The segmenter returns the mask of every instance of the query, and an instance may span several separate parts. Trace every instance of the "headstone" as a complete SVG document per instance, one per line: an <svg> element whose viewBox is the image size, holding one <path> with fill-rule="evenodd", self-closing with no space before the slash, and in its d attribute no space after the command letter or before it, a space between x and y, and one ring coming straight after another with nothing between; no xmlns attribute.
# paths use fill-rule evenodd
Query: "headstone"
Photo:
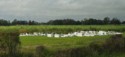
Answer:
<svg viewBox="0 0 125 57"><path fill-rule="evenodd" d="M86 31L84 34L84 36L90 36L89 32Z"/></svg>
<svg viewBox="0 0 125 57"><path fill-rule="evenodd" d="M98 34L98 35L102 36L100 35L105 35L108 34L104 31L99 31Z"/></svg>
<svg viewBox="0 0 125 57"><path fill-rule="evenodd" d="M55 38L59 38L61 36L59 34L55 34L54 36Z"/></svg>
<svg viewBox="0 0 125 57"><path fill-rule="evenodd" d="M33 33L34 36L38 36L38 33L36 32Z"/></svg>
<svg viewBox="0 0 125 57"><path fill-rule="evenodd" d="M77 35L75 36L82 37L83 35L83 33L77 33Z"/></svg>
<svg viewBox="0 0 125 57"><path fill-rule="evenodd" d="M53 37L53 34L47 34L47 37Z"/></svg>

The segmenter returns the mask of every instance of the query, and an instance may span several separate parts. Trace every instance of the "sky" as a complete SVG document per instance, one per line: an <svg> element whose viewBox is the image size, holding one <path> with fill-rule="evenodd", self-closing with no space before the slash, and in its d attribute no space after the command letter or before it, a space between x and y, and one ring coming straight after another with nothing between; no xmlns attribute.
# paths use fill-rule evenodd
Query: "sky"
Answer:
<svg viewBox="0 0 125 57"><path fill-rule="evenodd" d="M59 19L65 19L69 18L77 20L83 20L85 18L90 18L103 19L105 17L116 18L116 17L122 21L124 21L125 19L125 0L0 0L0 19L12 20L16 19L23 20L33 20L41 22L46 22L50 20Z"/></svg>

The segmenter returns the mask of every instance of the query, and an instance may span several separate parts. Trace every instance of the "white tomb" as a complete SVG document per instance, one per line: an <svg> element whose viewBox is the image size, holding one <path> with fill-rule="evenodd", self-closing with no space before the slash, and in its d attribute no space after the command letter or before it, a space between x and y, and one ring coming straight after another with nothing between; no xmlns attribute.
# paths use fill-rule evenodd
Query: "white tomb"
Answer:
<svg viewBox="0 0 125 57"><path fill-rule="evenodd" d="M60 34L55 34L54 36L55 38L59 38L60 36Z"/></svg>
<svg viewBox="0 0 125 57"><path fill-rule="evenodd" d="M82 37L83 35L83 33L77 33L77 35L75 36Z"/></svg>
<svg viewBox="0 0 125 57"><path fill-rule="evenodd" d="M90 36L89 32L86 31L84 34L84 36Z"/></svg>
<svg viewBox="0 0 125 57"><path fill-rule="evenodd" d="M47 37L53 37L55 35L51 34L47 34Z"/></svg>
<svg viewBox="0 0 125 57"><path fill-rule="evenodd" d="M61 35L61 37L69 37L69 35L68 34L65 34Z"/></svg>
<svg viewBox="0 0 125 57"><path fill-rule="evenodd" d="M36 32L33 33L34 36L38 36L38 33Z"/></svg>
<svg viewBox="0 0 125 57"><path fill-rule="evenodd" d="M104 31L100 31L99 30L98 35L106 35L108 34Z"/></svg>
<svg viewBox="0 0 125 57"><path fill-rule="evenodd" d="M77 31L79 32L75 32L66 34L60 34L46 33L35 32L33 33L21 33L20 36L42 36L53 37L57 38L62 37L71 37L75 36L79 37L86 36L91 36L100 35L98 36L106 35L110 35L121 34L123 33L112 31Z"/></svg>

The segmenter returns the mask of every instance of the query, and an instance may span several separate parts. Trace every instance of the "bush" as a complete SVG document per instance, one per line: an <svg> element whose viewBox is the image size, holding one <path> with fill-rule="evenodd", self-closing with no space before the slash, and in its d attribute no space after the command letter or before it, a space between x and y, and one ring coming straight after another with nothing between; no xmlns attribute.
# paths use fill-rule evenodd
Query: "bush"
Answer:
<svg viewBox="0 0 125 57"><path fill-rule="evenodd" d="M104 51L103 43L104 44L103 42L93 42L89 45L89 49L90 48L98 52L98 55L102 54Z"/></svg>
<svg viewBox="0 0 125 57"><path fill-rule="evenodd" d="M16 56L19 52L19 43L20 45L19 37L19 33L17 32L0 32L0 53L3 54L1 53L6 54L10 57L16 57Z"/></svg>
<svg viewBox="0 0 125 57"><path fill-rule="evenodd" d="M111 38L106 40L106 41L103 45L105 50L109 52L119 52L117 51L121 52L124 51L125 47L125 38L122 37L122 35L113 35L115 36L111 36Z"/></svg>
<svg viewBox="0 0 125 57"><path fill-rule="evenodd" d="M57 50L59 51L55 52L54 57L72 57L70 55L70 51L72 50L69 49L65 49L67 50Z"/></svg>
<svg viewBox="0 0 125 57"><path fill-rule="evenodd" d="M47 49L43 46L38 46L37 45L36 50L35 56L38 57L45 57L49 56L49 53Z"/></svg>

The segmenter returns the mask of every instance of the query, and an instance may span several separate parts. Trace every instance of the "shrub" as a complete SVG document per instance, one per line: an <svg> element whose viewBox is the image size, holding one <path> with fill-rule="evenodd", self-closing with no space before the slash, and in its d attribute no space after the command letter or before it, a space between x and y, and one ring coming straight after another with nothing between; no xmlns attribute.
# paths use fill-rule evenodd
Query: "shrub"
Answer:
<svg viewBox="0 0 125 57"><path fill-rule="evenodd" d="M121 51L119 52L124 51L125 47L125 38L122 37L122 35L113 35L115 36L111 36L111 38L106 40L106 42L104 44L104 48L106 51L113 52Z"/></svg>
<svg viewBox="0 0 125 57"><path fill-rule="evenodd" d="M18 55L19 49L18 51L19 47L18 49L20 43L19 38L19 33L17 32L0 32L0 52L4 54L6 54L10 57L16 57L17 53Z"/></svg>
<svg viewBox="0 0 125 57"><path fill-rule="evenodd" d="M36 50L35 56L38 57L45 57L49 56L49 53L47 49L43 46L38 46L37 45Z"/></svg>
<svg viewBox="0 0 125 57"><path fill-rule="evenodd" d="M104 44L103 42L93 42L89 45L89 49L90 48L98 52L99 55L103 53L104 51L103 43Z"/></svg>
<svg viewBox="0 0 125 57"><path fill-rule="evenodd" d="M67 50L57 50L59 51L55 52L54 57L72 57L70 55L70 51L72 50L69 49L65 49Z"/></svg>

